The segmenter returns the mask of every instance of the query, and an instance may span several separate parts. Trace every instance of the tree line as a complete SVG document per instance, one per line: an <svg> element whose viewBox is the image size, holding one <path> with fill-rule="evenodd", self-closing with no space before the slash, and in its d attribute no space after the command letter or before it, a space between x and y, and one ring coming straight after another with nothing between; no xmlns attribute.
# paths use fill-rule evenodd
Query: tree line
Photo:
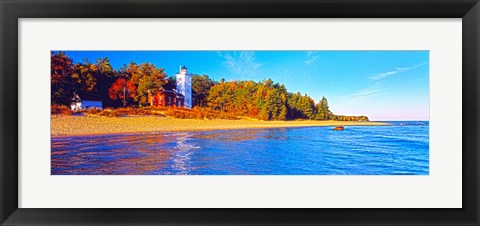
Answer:
<svg viewBox="0 0 480 226"><path fill-rule="evenodd" d="M175 76L168 77L163 68L159 68L149 62L140 64L132 62L118 69L113 69L108 58L101 58L92 63L87 58L81 62L73 63L73 59L63 52L51 52L51 103L58 105L70 105L71 99L74 93L88 93L98 96L106 107L137 106L141 107L148 106L148 90L162 87L167 88L175 88ZM284 85L269 79L258 82L252 81L226 81L222 79L216 82L207 75L194 75L192 77L192 90L198 94L198 106L239 116L246 116L266 120L288 120L299 119L322 120L360 121L368 121L367 116L347 116L335 115L330 111L327 99L324 97L316 103L313 98L305 94L288 92Z"/></svg>
<svg viewBox="0 0 480 226"><path fill-rule="evenodd" d="M148 99L147 90L162 87L167 83L166 74L163 68L157 68L154 64L148 63L138 64L134 62L124 66L117 70L112 67L108 58L102 58L98 59L93 63L86 59L82 62L74 63L72 59L63 52L51 52L51 104L70 105L71 99L74 93L85 93L92 94L99 97L102 101L104 106L109 107L118 107L123 105L124 98L130 105L146 106Z"/></svg>

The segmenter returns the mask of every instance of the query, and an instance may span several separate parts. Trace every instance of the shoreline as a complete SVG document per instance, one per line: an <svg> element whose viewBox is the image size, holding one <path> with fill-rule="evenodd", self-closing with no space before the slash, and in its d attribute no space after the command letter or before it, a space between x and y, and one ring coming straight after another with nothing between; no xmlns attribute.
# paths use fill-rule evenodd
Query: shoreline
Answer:
<svg viewBox="0 0 480 226"><path fill-rule="evenodd" d="M136 134L151 133L174 132L187 132L204 131L227 130L256 129L281 128L316 127L325 126L385 126L390 124L385 122L353 121L335 121L331 120L325 121L305 120L283 121L264 121L253 119L242 119L236 120L214 119L210 120L206 119L182 119L160 116L130 116L124 117L86 116L75 116L51 115L51 138L64 137L107 135Z"/></svg>

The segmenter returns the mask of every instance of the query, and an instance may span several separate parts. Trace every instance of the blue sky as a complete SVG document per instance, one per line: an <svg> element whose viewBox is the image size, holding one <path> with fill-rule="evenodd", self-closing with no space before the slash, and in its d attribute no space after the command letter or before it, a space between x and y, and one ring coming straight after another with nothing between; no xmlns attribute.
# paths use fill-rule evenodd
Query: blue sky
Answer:
<svg viewBox="0 0 480 226"><path fill-rule="evenodd" d="M317 101L324 96L328 99L330 108L335 114L348 115L367 115L372 120L429 120L429 51L424 51L64 51L76 62L80 62L86 57L92 62L101 57L108 57L113 67L117 69L133 61L137 63L149 62L164 69L169 76L175 74L178 70L180 65L186 65L190 73L206 74L217 81L224 77L227 81L234 80L251 80L258 81L269 78L286 85L288 91L306 93Z"/></svg>

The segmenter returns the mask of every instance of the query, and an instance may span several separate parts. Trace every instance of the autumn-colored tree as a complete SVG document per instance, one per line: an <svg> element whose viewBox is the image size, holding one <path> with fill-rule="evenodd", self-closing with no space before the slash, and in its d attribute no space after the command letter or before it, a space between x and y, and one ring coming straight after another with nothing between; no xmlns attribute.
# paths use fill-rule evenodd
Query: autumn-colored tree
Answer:
<svg viewBox="0 0 480 226"><path fill-rule="evenodd" d="M75 63L72 67L72 72L71 76L75 86L75 90L82 92L97 92L97 75L98 69L95 64L91 64L88 60L89 59L84 59L83 63Z"/></svg>
<svg viewBox="0 0 480 226"><path fill-rule="evenodd" d="M140 105L143 106L147 104L148 96L148 90L154 89L162 87L165 83L166 74L163 68L158 68L154 65L148 62L138 66L134 63L131 67L131 69L136 69L130 71L131 75L131 80L133 84L137 86L137 94L135 97L135 101L139 102Z"/></svg>
<svg viewBox="0 0 480 226"><path fill-rule="evenodd" d="M224 112L228 111L231 107L234 96L234 91L235 83L233 82L229 82L221 81L221 82L212 86L210 90L209 89L208 103L211 108Z"/></svg>
<svg viewBox="0 0 480 226"><path fill-rule="evenodd" d="M73 82L71 78L71 71L72 59L63 52L51 52L51 103L56 104L69 105L74 91Z"/></svg>
<svg viewBox="0 0 480 226"><path fill-rule="evenodd" d="M135 84L138 84L139 80L141 76L140 71L140 65L139 65L132 61L129 65L124 68L126 74L130 80L131 81Z"/></svg>
<svg viewBox="0 0 480 226"><path fill-rule="evenodd" d="M236 81L237 86L235 90L235 95L234 93L235 98L232 100L235 113L241 115L253 117L257 117L259 110L255 103L255 93L257 89L257 84L253 81Z"/></svg>
<svg viewBox="0 0 480 226"><path fill-rule="evenodd" d="M250 81L236 81L226 82L223 80L219 83L212 86L207 99L209 106L219 111L233 113L234 115L255 117L264 120L286 120L288 111L287 106L287 92L285 86L278 83L275 83L270 79L257 83Z"/></svg>
<svg viewBox="0 0 480 226"><path fill-rule="evenodd" d="M165 78L167 77L163 68L158 68L154 65L150 63L136 64L135 62L131 62L131 63L123 67L121 71L124 73L137 88L137 93L134 98L134 101L138 103L140 106L144 106L148 104L148 90L152 89L159 88L168 83Z"/></svg>
<svg viewBox="0 0 480 226"><path fill-rule="evenodd" d="M110 60L106 57L102 58L97 59L96 64L96 65L98 69L99 73L107 77L113 77L114 75L114 70L110 63Z"/></svg>
<svg viewBox="0 0 480 226"><path fill-rule="evenodd" d="M136 88L134 84L130 81L126 80L123 78L118 78L112 85L109 89L109 97L113 100L121 100L123 104L124 108L127 104L129 99L134 98L137 94Z"/></svg>

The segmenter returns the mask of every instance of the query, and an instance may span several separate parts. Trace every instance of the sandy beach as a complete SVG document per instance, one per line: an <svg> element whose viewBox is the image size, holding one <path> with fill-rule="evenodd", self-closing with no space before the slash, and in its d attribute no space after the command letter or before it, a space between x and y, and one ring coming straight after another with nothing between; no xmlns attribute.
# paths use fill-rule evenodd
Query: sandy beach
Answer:
<svg viewBox="0 0 480 226"><path fill-rule="evenodd" d="M230 120L223 120L219 119L209 120L205 119L201 120L195 119L179 119L170 117L156 116L141 116L119 117L91 116L75 116L51 115L51 135L55 137L60 136L75 136L84 135L107 134L137 133L154 132L174 132L212 130L227 130L242 129L265 128L299 127L318 126L332 126L387 125L386 123L380 122L365 122L343 121L315 121L311 120L293 121L263 121L252 119Z"/></svg>

